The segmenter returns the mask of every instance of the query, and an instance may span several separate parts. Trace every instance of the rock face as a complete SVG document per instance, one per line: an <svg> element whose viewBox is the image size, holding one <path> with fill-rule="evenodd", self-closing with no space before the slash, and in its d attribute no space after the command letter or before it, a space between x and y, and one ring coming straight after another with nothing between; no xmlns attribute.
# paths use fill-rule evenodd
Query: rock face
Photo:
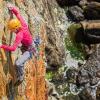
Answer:
<svg viewBox="0 0 100 100"><path fill-rule="evenodd" d="M45 10L44 17L47 23L47 40L46 51L46 55L48 66L53 68L56 69L62 65L63 65L64 61L63 63L65 57L65 53L63 41L64 39L64 35L66 31L67 22L66 24L67 19L64 11L64 10L61 9L58 5L56 1L57 0L50 0L52 1L46 0L44 4L45 4L44 7L45 5Z"/></svg>
<svg viewBox="0 0 100 100"><path fill-rule="evenodd" d="M45 80L45 69L46 71L45 64L45 52L46 50L47 65L47 66L52 67L53 67L56 69L62 65L64 60L64 53L63 40L65 29L60 25L66 20L66 16L64 16L61 14L65 11L58 7L58 6L55 0L50 0L52 1L46 0L0 0L0 41L4 44L8 44L6 45L13 44L13 43L15 36L11 34L9 34L8 35L9 31L6 26L7 25L7 21L11 18L11 16L6 6L7 2L9 2L15 5L19 8L22 15L28 24L29 26L29 28L34 38L37 36L39 36L42 42L41 43L39 46L38 59L37 59L33 56L32 60L29 60L25 65L25 74L24 78L25 78L24 82L19 86L15 88L14 85L14 83L16 79L15 73L15 69L14 62L16 58L20 56L21 53L19 48L16 52L12 52L5 51L2 49L0 49L0 95L0 99L5 100L47 100L47 92ZM46 45L46 49L45 48Z"/></svg>
<svg viewBox="0 0 100 100"><path fill-rule="evenodd" d="M41 43L38 48L41 49L37 52L39 53L36 55L38 58L34 57L34 54L32 60L30 60L27 62L26 62L24 70L25 70L24 79L23 83L18 86L19 87L14 87L14 82L16 81L15 70L14 62L16 58L20 56L21 53L19 48L16 52L12 52L4 51L5 50L1 49L0 59L1 59L0 65L1 71L0 76L0 89L1 87L0 95L0 99L11 100L45 100L47 99L46 92L47 94L46 90L45 73L45 61L44 57L45 57L44 53L45 51L46 35L46 31L45 22L42 17L43 16L39 15L34 6L34 3L31 1L21 2L23 1L17 1L17 0L14 2L9 2L15 4L20 8L21 13L24 17L25 19L29 24L30 30L34 38L37 36L39 36L41 40ZM0 10L2 13L2 15L0 17L1 22L0 23L1 27L0 28L1 38L0 38L2 43L7 44L7 45L12 44L13 40L14 40L14 36L11 34L6 34L9 33L9 32L6 27L7 19L8 21L10 17L9 11L8 13L7 8L6 6L7 2L1 0L0 3ZM34 31L33 29L34 27Z"/></svg>
<svg viewBox="0 0 100 100"><path fill-rule="evenodd" d="M75 85L76 85L76 91L79 89L83 89L79 92L80 93L74 91L73 95L74 93L78 93L78 95L80 99L81 100L99 100L100 98L99 93L100 95L100 68L99 64L100 66L99 62L100 63L99 61L100 57L99 55L100 45L97 45L95 48L94 52L93 52L85 63L85 64L80 65L78 68L79 69L70 69L66 72L67 82L70 84L71 83Z"/></svg>
<svg viewBox="0 0 100 100"><path fill-rule="evenodd" d="M57 0L57 1L60 7L61 6L63 8L69 7L68 8L67 16L68 16L70 20L77 22L82 21L86 19L91 20L96 19L94 20L100 19L100 1L98 0Z"/></svg>

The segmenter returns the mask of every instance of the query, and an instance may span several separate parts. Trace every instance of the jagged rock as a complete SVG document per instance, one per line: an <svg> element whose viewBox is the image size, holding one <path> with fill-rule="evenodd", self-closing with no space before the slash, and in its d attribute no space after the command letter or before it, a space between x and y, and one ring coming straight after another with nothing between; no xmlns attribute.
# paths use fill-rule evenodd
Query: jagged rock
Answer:
<svg viewBox="0 0 100 100"><path fill-rule="evenodd" d="M80 69L78 77L80 79L78 80L79 84L90 83L90 85L94 85L97 84L100 79L97 74L100 69L99 66L99 54L96 52L98 52L99 48L100 47L96 47L93 54L91 54L91 55L87 61L86 64L84 64ZM96 49L98 48L98 50Z"/></svg>
<svg viewBox="0 0 100 100"><path fill-rule="evenodd" d="M88 24L86 25L85 29L84 26L85 25L81 26L82 24L78 23L78 24L75 31L72 27L71 29L71 33L73 31L74 33L72 35L72 39L75 39L72 41L76 41L78 43L88 44L89 47L87 48L91 49L91 46L89 46L89 44L93 44L92 46L94 46L93 50L90 54L85 64L79 66L78 70L72 70L72 69L67 71L66 74L67 79L70 85L70 82L77 85L75 86L79 88L84 87L84 89L80 92L78 96L79 96L80 100L99 100L100 98L99 92L100 90L98 85L100 84L99 81L100 83L100 56L100 44L99 46L100 40L99 34L100 30L100 26L99 24L100 14L99 16L100 12L100 0L82 0L77 4L77 8L80 7L81 9L74 13L70 14L70 17L73 17L74 14L74 20L70 20L73 21L77 21L77 16L79 16L78 13L81 15L82 15L84 19L82 20L86 20L86 21ZM73 12L75 11L74 7L75 5L70 7L66 4L63 4L61 5L65 7L65 11L67 6L69 8L67 9L73 8L72 11ZM89 22L87 20L93 20L88 23ZM79 23L81 21L79 20L78 20ZM75 34L75 33L77 33L76 37ZM95 44L99 44L97 45L93 45ZM58 1L62 2L60 0ZM81 11L81 14L80 13Z"/></svg>
<svg viewBox="0 0 100 100"><path fill-rule="evenodd" d="M16 4L20 9L22 15L28 23L28 19L29 20L30 30L33 36L34 33L34 38L38 35L41 39L41 43L39 47L41 49L39 52L39 58L38 60L33 57L33 59L26 62L25 67L25 75L23 83L18 86L19 87L14 87L14 82L16 81L14 65L15 59L21 54L20 49L16 50L17 51L13 53L5 51L2 49L0 49L0 60L1 58L0 64L1 62L0 68L1 66L0 71L2 71L0 74L1 78L0 79L1 86L0 84L1 91L0 89L0 99L6 98L6 97L8 98L4 100L39 100L44 100L48 97L46 97L45 77L45 73L44 56L45 58L44 52L46 40L45 39L46 30L45 23L41 15L38 14L34 5L33 1L29 1L22 3L24 2L19 1L15 1ZM6 26L4 30L4 21L5 19L5 27L7 23L7 19L8 21L10 17L9 15L8 17L9 13L6 6L7 2L5 1L0 1L0 11L2 11L2 13L0 17L1 22L0 23L1 26L3 23L3 26L1 27L0 28L1 31L0 32L2 35L0 35L1 39L0 41L5 44L10 44L10 40L11 41L13 42L14 38L14 36L11 37L11 34L6 34L7 33L9 33ZM25 5L25 3L28 3L28 5ZM28 7L32 7L35 9L30 8ZM33 28L34 26L34 32L33 30L32 26ZM37 72L36 69L36 68L38 68ZM28 10L27 11L27 12L24 11ZM3 33L5 32L5 35ZM21 8L20 6L21 4ZM28 17L29 15L29 19ZM13 44L12 42L11 44ZM42 75L41 73L42 71Z"/></svg>
<svg viewBox="0 0 100 100"><path fill-rule="evenodd" d="M93 92L91 91L96 92L94 91L90 88L85 88L79 95L80 100L97 100L95 96L93 96L95 95L90 92Z"/></svg>
<svg viewBox="0 0 100 100"><path fill-rule="evenodd" d="M65 29L66 25L65 20L66 20L66 16L64 12L61 8L59 8L57 2L54 0L55 1L51 0L52 1L47 0L48 5L45 3L46 5L44 6L47 6L49 5L49 9L48 11L48 7L46 9L45 7L46 13L47 16L45 18L46 20L49 19L49 21L47 21L47 28L46 26L47 32L47 37L46 52L46 56L48 64L49 67L53 67L53 69L57 69L64 64L65 52L64 43L63 45L64 34L66 31L66 27ZM61 13L63 12L64 14ZM57 6L58 8L56 8ZM64 25L62 24L64 23ZM63 28L62 26L63 25Z"/></svg>
<svg viewBox="0 0 100 100"><path fill-rule="evenodd" d="M47 80L48 93L48 100L63 100L61 99L60 98L60 97L55 88L55 85L52 83L48 81Z"/></svg>
<svg viewBox="0 0 100 100"><path fill-rule="evenodd" d="M77 76L76 78L78 72L79 71L73 68L72 69L68 69L66 72L66 79L69 83L73 83L76 84L76 80Z"/></svg>
<svg viewBox="0 0 100 100"><path fill-rule="evenodd" d="M95 49L94 51L90 56L86 62L86 63L81 66L76 70L72 70L72 69L65 74L68 76L66 76L70 84L71 83L76 84L77 87L81 87L81 86L85 88L79 93L79 95L80 99L85 100L97 100L99 97L99 87L98 87L100 83L100 79L99 75L100 65L99 67L100 63L100 59L99 55L100 56L99 52L100 48L100 45L98 45ZM97 98L96 96L97 94Z"/></svg>
<svg viewBox="0 0 100 100"><path fill-rule="evenodd" d="M1 0L0 3L0 13L1 11L0 18L0 34L1 32L0 38L0 42L2 39L2 43L7 44L13 44L13 43L15 36L11 36L11 34L7 34L5 33L9 33L8 29L6 28L7 22L11 16L10 16L6 5L8 1L11 3L12 3L18 7L19 8L22 15L28 24L29 26L29 28L34 38L36 37L34 36L40 35L42 41L42 45L40 45L40 49L39 56L40 59L36 60L34 58L25 64L25 80L18 88L14 88L14 86L13 85L16 78L15 77L15 72L13 67L15 59L20 56L21 53L19 48L16 52L12 53L10 53L1 49L0 50L0 64L1 62L0 69L0 77L1 75L0 82L0 99L3 98L8 98L11 100L16 98L16 100L26 100L26 96L28 99L29 100L45 100L47 99L45 83L45 61L46 61L44 52L45 46L45 44L49 51L51 51L53 52L48 54L48 51L46 51L48 63L49 68L50 66L55 67L62 66L64 59L64 52L63 41L64 35L63 35L66 29L62 28L62 24L65 20L66 17L64 13L64 10L60 8L56 2L56 0L17 0L13 1L9 0ZM37 73L35 77L34 73L35 75L35 68L37 68ZM47 37L45 37L46 29L47 31ZM48 26L50 29L50 31L48 31ZM55 57L54 58L54 59L51 58ZM35 61L36 63L36 64L34 63ZM48 57L51 56L50 58ZM36 66L33 65L35 64ZM51 49L52 46L52 50ZM56 54L56 58L55 56ZM33 67L33 71L32 69Z"/></svg>
<svg viewBox="0 0 100 100"><path fill-rule="evenodd" d="M71 6L73 7L69 7L68 10L68 14L71 18L73 21L80 21L84 20L83 10L79 7L77 6Z"/></svg>
<svg viewBox="0 0 100 100"><path fill-rule="evenodd" d="M96 20L100 19L100 3L95 2L92 2L88 3L84 9L84 14L86 19L91 20Z"/></svg>

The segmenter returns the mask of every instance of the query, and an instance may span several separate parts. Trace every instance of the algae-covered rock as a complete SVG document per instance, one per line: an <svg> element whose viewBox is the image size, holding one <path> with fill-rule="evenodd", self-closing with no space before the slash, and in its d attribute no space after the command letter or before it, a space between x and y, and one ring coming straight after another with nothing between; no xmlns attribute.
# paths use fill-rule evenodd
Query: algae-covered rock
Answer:
<svg viewBox="0 0 100 100"><path fill-rule="evenodd" d="M78 42L79 44L82 40L82 36L83 38L82 34L83 30L82 32L82 28L81 24L73 24L67 29L69 30L67 30L70 37L73 42Z"/></svg>
<svg viewBox="0 0 100 100"><path fill-rule="evenodd" d="M65 36L68 38L65 38L65 40L66 48L71 52L69 53L73 56L72 57L80 58L83 59L84 57L84 53L85 53L83 48L84 48L83 44L82 44L84 40L84 36L83 32L84 34L81 24L73 24L69 26L67 32L68 30L68 36Z"/></svg>

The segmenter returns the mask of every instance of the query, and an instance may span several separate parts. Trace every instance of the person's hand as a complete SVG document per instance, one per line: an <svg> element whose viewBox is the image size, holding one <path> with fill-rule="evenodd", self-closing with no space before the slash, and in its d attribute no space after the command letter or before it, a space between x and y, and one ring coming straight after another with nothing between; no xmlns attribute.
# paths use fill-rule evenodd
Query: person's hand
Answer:
<svg viewBox="0 0 100 100"><path fill-rule="evenodd" d="M19 13L19 9L15 6L9 3L8 2L7 6L9 10L13 13L14 12L15 13Z"/></svg>
<svg viewBox="0 0 100 100"><path fill-rule="evenodd" d="M12 11L12 10L14 7L12 4L8 3L7 6L10 11Z"/></svg>

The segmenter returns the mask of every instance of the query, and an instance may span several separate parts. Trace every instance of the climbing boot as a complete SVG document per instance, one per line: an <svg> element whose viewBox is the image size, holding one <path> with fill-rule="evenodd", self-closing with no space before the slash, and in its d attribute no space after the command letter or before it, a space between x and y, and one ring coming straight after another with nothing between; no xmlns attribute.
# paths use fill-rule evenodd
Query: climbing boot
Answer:
<svg viewBox="0 0 100 100"><path fill-rule="evenodd" d="M17 86L20 85L23 81L24 80L24 76L23 67L16 67L16 74L17 78L15 84L13 85Z"/></svg>
<svg viewBox="0 0 100 100"><path fill-rule="evenodd" d="M17 78L17 79L14 85L15 86L19 86L23 81L24 77L22 76L18 77Z"/></svg>

